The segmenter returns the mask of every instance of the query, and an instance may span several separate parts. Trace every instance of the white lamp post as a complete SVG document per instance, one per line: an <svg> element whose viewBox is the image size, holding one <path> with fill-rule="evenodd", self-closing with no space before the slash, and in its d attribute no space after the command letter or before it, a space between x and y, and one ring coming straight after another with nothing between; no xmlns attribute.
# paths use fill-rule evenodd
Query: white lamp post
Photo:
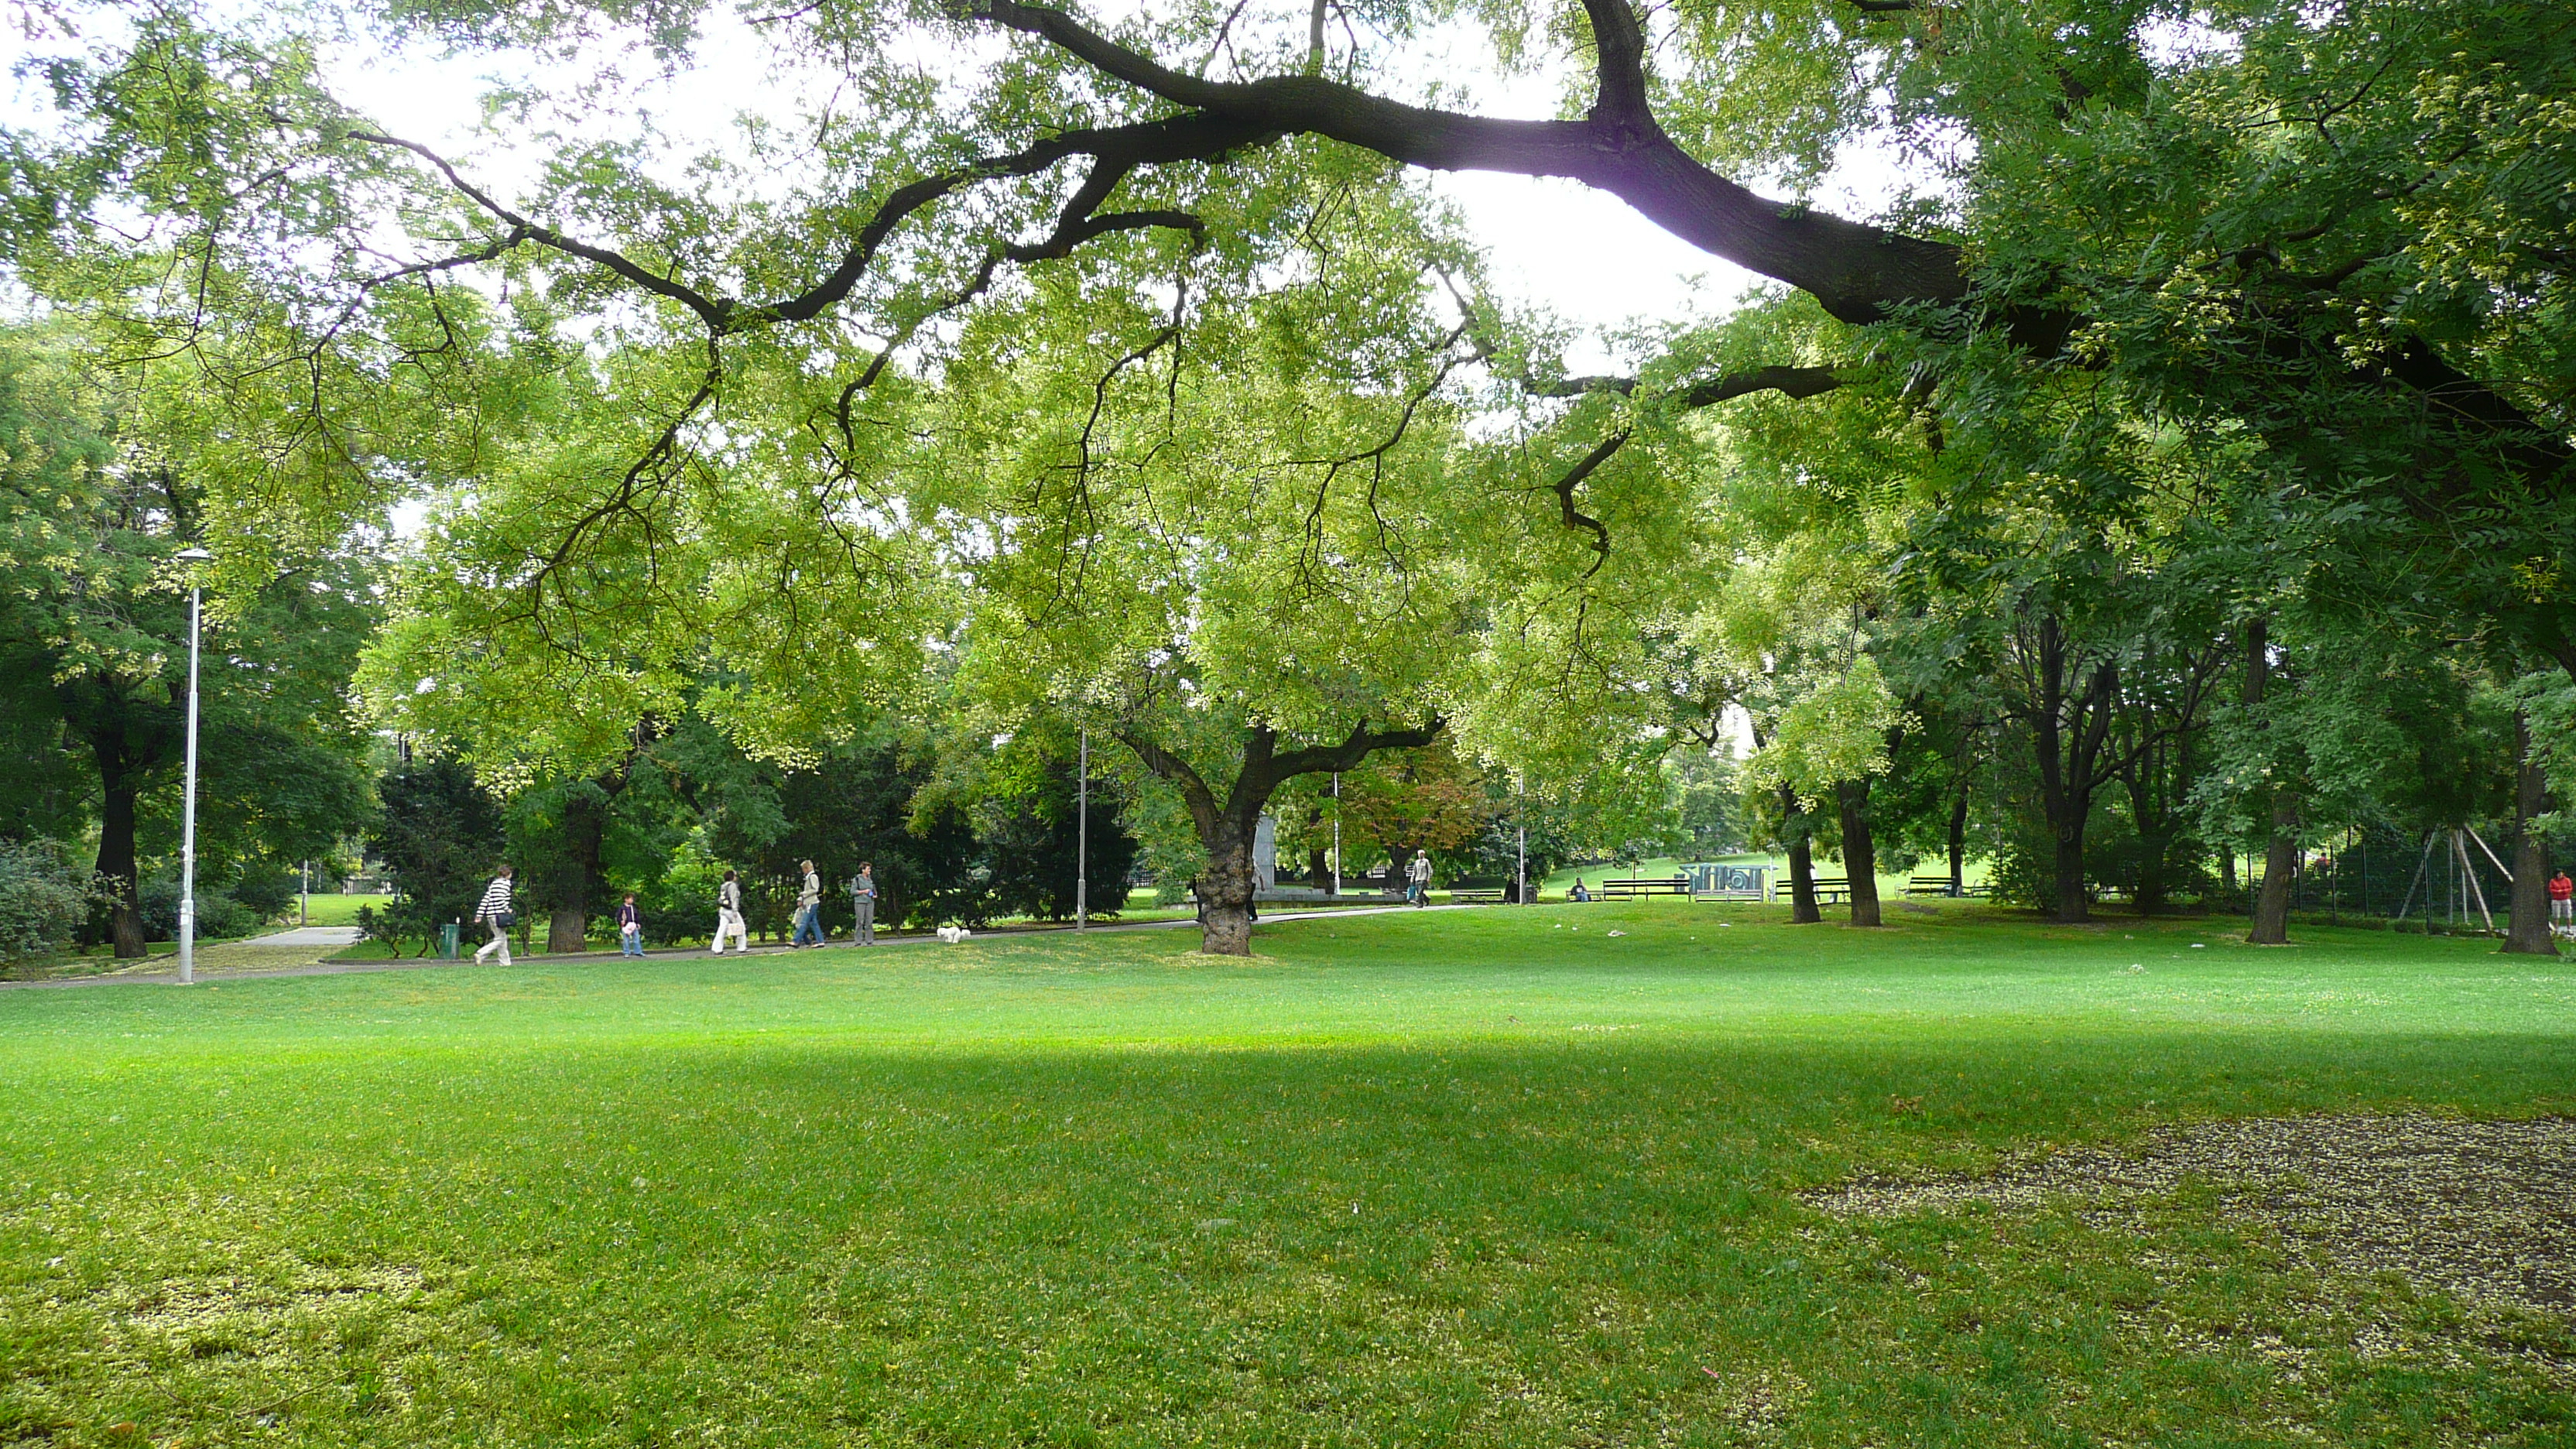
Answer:
<svg viewBox="0 0 2576 1449"><path fill-rule="evenodd" d="M192 984L195 919L193 892L199 705L199 652L202 587L192 578L189 634L189 675L185 743L182 858L182 894L179 906L177 951L179 983ZM212 555L201 547L190 547L174 556L180 561L195 565L211 560Z"/></svg>
<svg viewBox="0 0 2576 1449"><path fill-rule="evenodd" d="M1078 820L1076 910L1075 930L1080 931L1087 929L1087 823L1088 732L1086 727L1080 734L1077 790L1078 794Z"/></svg>

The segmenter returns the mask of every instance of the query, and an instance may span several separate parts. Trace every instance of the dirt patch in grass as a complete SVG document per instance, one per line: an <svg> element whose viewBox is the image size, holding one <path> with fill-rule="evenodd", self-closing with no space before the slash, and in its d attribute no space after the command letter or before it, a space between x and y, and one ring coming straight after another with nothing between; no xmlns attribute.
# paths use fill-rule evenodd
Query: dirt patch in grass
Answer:
<svg viewBox="0 0 2576 1449"><path fill-rule="evenodd" d="M2141 1150L2068 1149L1982 1177L1954 1176L1908 1181L1872 1177L1807 1195L1809 1204L1842 1215L1893 1216L1985 1203L2004 1208L2042 1207L2075 1200L2098 1227L2130 1227L2125 1205L2203 1181L2221 1189L2228 1213L2268 1224L2345 1272L2393 1273L2470 1298L2576 1317L2576 1118L2471 1121L2420 1115L2259 1118L2206 1122L2160 1131Z"/></svg>

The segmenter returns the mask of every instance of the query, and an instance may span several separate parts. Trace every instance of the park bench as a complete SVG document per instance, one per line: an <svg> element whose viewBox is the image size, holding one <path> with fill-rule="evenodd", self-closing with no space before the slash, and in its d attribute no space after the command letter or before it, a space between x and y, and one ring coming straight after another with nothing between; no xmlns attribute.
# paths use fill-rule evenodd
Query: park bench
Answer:
<svg viewBox="0 0 2576 1449"><path fill-rule="evenodd" d="M1903 893L1908 896L1936 896L1947 897L1953 895L1950 879L1946 874L1936 875L1913 875L1910 879Z"/></svg>
<svg viewBox="0 0 2576 1449"><path fill-rule="evenodd" d="M1466 904L1501 903L1506 893L1501 889L1477 889L1451 890L1448 895L1451 902Z"/></svg>
<svg viewBox="0 0 2576 1449"><path fill-rule="evenodd" d="M1655 879L1625 879L1603 880L1597 893L1604 899L1657 895L1687 895L1692 892L1687 875Z"/></svg>
<svg viewBox="0 0 2576 1449"><path fill-rule="evenodd" d="M1816 901L1820 904L1838 903L1846 899L1849 893L1848 879L1844 877L1815 877L1812 883ZM1783 876L1774 885L1774 902L1794 899L1793 883Z"/></svg>

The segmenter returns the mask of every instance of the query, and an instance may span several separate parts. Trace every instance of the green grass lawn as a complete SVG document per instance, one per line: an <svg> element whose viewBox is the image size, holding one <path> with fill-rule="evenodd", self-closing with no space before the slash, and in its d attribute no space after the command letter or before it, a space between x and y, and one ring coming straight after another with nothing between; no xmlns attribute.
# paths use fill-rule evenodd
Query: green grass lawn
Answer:
<svg viewBox="0 0 2576 1449"><path fill-rule="evenodd" d="M2507 1116L2576 1110L2576 969L2458 940L2315 931L2295 949L2243 948L2224 924L2050 928L1949 908L1876 932L1784 925L1777 909L1653 903L1376 916L1265 927L1251 963L1203 962L1182 930L764 958L549 965L0 994L0 1444L1891 1445L2567 1444L2576 1441L2576 1335L2564 1319L2465 1305L2399 1280L2338 1278L2204 1192L2159 1201L2143 1238L2056 1208L1834 1218L1796 1194L1853 1175L1981 1166L2037 1144L2125 1138L2196 1116L2407 1107Z"/></svg>

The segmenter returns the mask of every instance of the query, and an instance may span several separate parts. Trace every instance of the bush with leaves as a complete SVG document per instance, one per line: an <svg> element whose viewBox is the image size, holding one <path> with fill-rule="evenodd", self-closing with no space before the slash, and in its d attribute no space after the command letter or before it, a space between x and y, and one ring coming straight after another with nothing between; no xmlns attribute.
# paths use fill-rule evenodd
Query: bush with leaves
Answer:
<svg viewBox="0 0 2576 1449"><path fill-rule="evenodd" d="M87 872L72 863L69 849L60 842L41 838L22 842L0 841L0 968L66 949L86 918L92 895Z"/></svg>

